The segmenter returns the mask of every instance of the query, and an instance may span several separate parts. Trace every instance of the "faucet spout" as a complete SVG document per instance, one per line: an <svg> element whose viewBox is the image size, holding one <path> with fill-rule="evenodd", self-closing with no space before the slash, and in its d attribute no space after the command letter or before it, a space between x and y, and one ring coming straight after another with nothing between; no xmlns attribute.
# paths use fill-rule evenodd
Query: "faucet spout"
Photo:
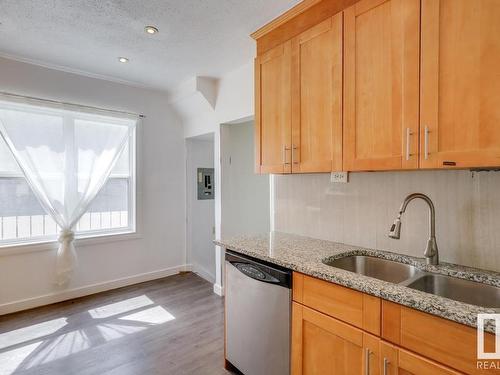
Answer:
<svg viewBox="0 0 500 375"><path fill-rule="evenodd" d="M433 202L427 195L420 193L414 193L407 196L404 200L401 206L397 217L390 229L388 236L394 239L399 239L401 230L401 217L406 210L409 203L415 199L421 199L425 201L429 208L429 237L424 253L427 264L435 265L439 264L439 256L437 243L435 233L435 208Z"/></svg>

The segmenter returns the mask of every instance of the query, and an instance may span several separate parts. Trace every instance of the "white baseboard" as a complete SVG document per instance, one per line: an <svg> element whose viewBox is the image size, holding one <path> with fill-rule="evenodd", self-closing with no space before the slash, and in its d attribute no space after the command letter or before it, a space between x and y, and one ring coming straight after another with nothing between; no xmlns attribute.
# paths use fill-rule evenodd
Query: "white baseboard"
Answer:
<svg viewBox="0 0 500 375"><path fill-rule="evenodd" d="M6 314L46 305L97 293L126 286L170 276L180 272L191 271L191 265L181 265L174 267L145 273L94 284L89 285L59 292L50 293L44 295L21 300L11 302L0 305L0 315Z"/></svg>
<svg viewBox="0 0 500 375"><path fill-rule="evenodd" d="M192 265L192 271L204 279L212 284L216 283L215 282L215 277L204 269L195 265Z"/></svg>
<svg viewBox="0 0 500 375"><path fill-rule="evenodd" d="M213 289L214 293L222 297L223 295L224 297L224 288L219 284L214 284Z"/></svg>

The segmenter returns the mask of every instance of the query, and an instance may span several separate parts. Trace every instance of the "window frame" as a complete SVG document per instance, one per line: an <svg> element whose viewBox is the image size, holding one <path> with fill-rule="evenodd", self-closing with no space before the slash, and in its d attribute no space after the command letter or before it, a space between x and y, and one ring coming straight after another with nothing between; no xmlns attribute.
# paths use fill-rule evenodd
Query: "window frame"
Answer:
<svg viewBox="0 0 500 375"><path fill-rule="evenodd" d="M92 230L87 230L79 232L75 231L75 246L83 246L129 239L140 238L137 228L137 137L138 126L136 126L131 135L129 142L129 176L124 175L112 174L107 178L123 178L125 177L129 179L128 190L128 224L126 227ZM57 235L46 235L19 239L0 240L0 256L28 252L54 249L57 248ZM0 171L0 177L25 177L22 173Z"/></svg>

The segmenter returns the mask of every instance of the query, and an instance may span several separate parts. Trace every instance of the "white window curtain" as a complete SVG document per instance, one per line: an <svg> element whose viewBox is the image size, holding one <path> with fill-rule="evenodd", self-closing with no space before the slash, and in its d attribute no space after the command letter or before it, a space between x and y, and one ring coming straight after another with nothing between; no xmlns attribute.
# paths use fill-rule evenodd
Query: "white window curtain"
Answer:
<svg viewBox="0 0 500 375"><path fill-rule="evenodd" d="M44 104L28 100L12 99L7 100L0 96L0 132L23 172L25 177L42 206L60 227L59 244L56 266L56 284L63 285L68 283L77 260L75 249L73 243L75 225L103 186L136 126L137 117L125 115L118 117L105 112L97 111L80 110L74 106Z"/></svg>

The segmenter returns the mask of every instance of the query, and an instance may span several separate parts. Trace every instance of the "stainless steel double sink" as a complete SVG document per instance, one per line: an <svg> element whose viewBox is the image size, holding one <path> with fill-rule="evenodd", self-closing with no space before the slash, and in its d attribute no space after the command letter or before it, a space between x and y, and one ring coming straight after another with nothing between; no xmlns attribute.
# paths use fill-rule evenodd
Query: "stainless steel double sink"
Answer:
<svg viewBox="0 0 500 375"><path fill-rule="evenodd" d="M376 257L360 255L353 255L332 260L328 260L323 261L324 264L377 279L405 286L409 288L458 301L478 306L490 308L500 308L500 288L476 282L443 275L426 272L421 270L416 267L411 265Z"/></svg>

